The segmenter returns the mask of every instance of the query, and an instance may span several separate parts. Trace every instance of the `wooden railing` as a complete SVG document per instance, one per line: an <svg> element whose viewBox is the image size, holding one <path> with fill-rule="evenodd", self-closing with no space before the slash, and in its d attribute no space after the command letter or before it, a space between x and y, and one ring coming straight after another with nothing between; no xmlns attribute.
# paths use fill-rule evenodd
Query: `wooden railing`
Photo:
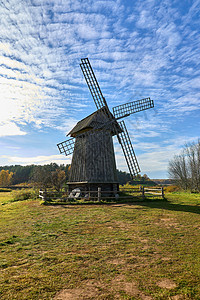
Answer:
<svg viewBox="0 0 200 300"><path fill-rule="evenodd" d="M159 188L148 188L142 187L142 194L143 198L149 195L160 196L163 198L164 198L164 189L163 187Z"/></svg>
<svg viewBox="0 0 200 300"><path fill-rule="evenodd" d="M39 196L44 202L59 200L63 202L72 200L81 199L97 201L99 201L107 199L113 199L117 200L128 199L139 197L143 199L148 198L164 198L164 191L163 187L159 188L139 187L141 188L124 188L123 190L123 186L119 191L102 191L100 187L95 191L85 191L71 196L70 192L66 191L57 193L59 192L45 190L47 191L40 190L39 192Z"/></svg>

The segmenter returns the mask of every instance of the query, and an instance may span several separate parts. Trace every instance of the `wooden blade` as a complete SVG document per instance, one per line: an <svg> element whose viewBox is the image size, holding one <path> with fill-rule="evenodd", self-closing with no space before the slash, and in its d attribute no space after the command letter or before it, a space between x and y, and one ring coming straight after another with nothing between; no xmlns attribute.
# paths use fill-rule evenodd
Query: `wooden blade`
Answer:
<svg viewBox="0 0 200 300"><path fill-rule="evenodd" d="M108 107L107 106L107 104L105 98L104 98L98 83L95 75L92 68L88 58L83 58L85 59L81 59L81 63L80 66L88 86L97 108L98 109L102 108L104 106Z"/></svg>
<svg viewBox="0 0 200 300"><path fill-rule="evenodd" d="M119 124L123 131L117 135L119 143L121 144L124 155L132 178L137 175L140 171L139 165L133 148L132 145L128 132L125 125L124 121L119 122Z"/></svg>
<svg viewBox="0 0 200 300"><path fill-rule="evenodd" d="M117 120L128 116L131 114L142 111L148 109L153 108L154 106L154 101L149 98L145 98L143 99L131 102L126 103L115 107L113 109L113 114Z"/></svg>

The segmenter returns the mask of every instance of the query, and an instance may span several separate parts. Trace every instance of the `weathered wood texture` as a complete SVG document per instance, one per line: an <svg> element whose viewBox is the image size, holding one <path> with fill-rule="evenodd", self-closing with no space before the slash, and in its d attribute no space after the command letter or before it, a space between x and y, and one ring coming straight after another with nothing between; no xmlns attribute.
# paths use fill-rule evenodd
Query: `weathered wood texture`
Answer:
<svg viewBox="0 0 200 300"><path fill-rule="evenodd" d="M70 174L69 182L80 182L99 183L97 182L105 183L118 182L117 178L116 165L114 151L112 136L110 131L101 130L99 131L95 131L88 135L83 135L76 137L75 145L72 160Z"/></svg>

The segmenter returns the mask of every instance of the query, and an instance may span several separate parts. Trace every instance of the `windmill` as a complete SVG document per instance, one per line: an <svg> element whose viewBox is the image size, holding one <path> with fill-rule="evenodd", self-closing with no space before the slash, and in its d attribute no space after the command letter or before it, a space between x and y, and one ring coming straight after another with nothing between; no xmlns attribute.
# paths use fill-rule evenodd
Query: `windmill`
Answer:
<svg viewBox="0 0 200 300"><path fill-rule="evenodd" d="M137 160L127 129L123 120L117 121L132 114L154 107L153 99L147 98L126 103L115 107L114 106L112 114L109 108L101 90L88 58L83 58L81 62L80 66L91 94L97 108L95 112L78 122L72 130L68 134L71 138L58 144L57 145L61 154L69 155L73 153L70 172L68 185L70 191L79 188L84 194L84 191L96 191L99 186L104 191L117 191L119 186L117 176L115 157L113 143L113 136L117 136L118 141L121 146L130 173L133 179L140 171L140 170Z"/></svg>

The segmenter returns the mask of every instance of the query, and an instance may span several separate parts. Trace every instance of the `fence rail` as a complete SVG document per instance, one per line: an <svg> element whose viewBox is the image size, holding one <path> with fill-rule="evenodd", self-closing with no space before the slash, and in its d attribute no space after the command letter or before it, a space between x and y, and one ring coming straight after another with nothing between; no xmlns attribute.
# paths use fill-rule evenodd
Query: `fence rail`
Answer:
<svg viewBox="0 0 200 300"><path fill-rule="evenodd" d="M72 199L81 199L99 201L106 199L113 199L117 200L124 199L128 199L136 197L140 197L143 199L151 197L155 197L164 198L164 191L163 187L159 188L152 188L140 187L139 189L133 188L127 188L123 189L123 187L118 191L102 191L100 187L95 191L87 191L77 192L72 195L72 193L67 191L63 192L58 192L47 190L46 191L40 190L39 192L39 196L42 200L46 202L56 200L66 201Z"/></svg>

